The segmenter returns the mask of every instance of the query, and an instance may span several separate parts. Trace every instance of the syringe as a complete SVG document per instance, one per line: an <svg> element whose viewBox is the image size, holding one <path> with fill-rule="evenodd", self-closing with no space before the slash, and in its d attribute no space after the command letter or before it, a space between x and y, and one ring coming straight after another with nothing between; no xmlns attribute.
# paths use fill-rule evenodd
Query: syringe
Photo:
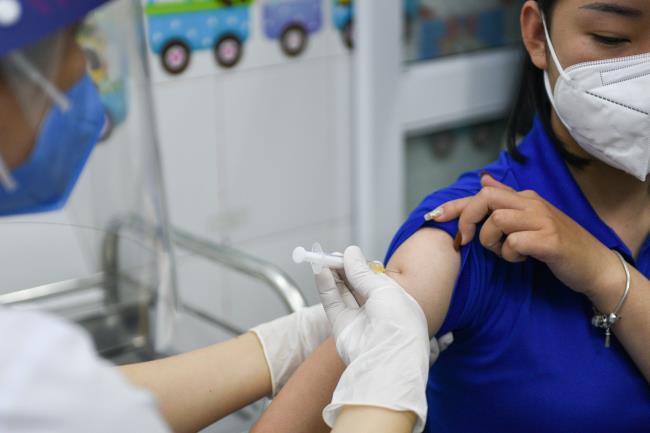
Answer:
<svg viewBox="0 0 650 433"><path fill-rule="evenodd" d="M323 268L342 269L344 268L344 261L342 256L333 254L326 254L319 243L315 243L312 247L312 251L311 252L302 247L295 248L292 255L293 259L296 264L304 263L306 262L311 264L314 273L320 273ZM371 270L377 273L385 273L386 269L382 263L378 261L372 261L367 263Z"/></svg>

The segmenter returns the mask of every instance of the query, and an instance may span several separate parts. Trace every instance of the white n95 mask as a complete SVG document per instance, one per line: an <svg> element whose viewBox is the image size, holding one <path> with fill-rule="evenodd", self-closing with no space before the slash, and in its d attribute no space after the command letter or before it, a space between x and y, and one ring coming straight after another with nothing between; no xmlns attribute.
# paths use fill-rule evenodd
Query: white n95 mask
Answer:
<svg viewBox="0 0 650 433"><path fill-rule="evenodd" d="M557 114L571 135L586 152L605 163L628 173L644 182L650 170L650 53L634 56L582 63L563 69L550 38L545 19L543 20L547 41L552 58L560 74L553 91L546 70L544 76L547 94Z"/></svg>

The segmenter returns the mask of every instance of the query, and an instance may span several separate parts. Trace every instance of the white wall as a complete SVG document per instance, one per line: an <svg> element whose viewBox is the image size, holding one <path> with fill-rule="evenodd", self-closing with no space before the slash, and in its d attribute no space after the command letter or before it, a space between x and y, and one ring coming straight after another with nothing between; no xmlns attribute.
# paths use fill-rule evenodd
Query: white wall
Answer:
<svg viewBox="0 0 650 433"><path fill-rule="evenodd" d="M290 255L294 247L320 241L326 249L341 250L350 242L351 220L350 198L351 110L351 55L343 46L331 20L331 0L324 0L323 30L311 36L307 52L297 59L289 59L282 54L277 43L262 35L259 2L252 10L252 34L245 46L245 57L236 68L227 71L216 67L210 51L195 53L189 69L179 77L171 77L163 71L156 56L150 55L157 119L171 218L175 225L218 242L226 242L282 267L298 282L311 304L317 299L310 269L293 264ZM179 280L183 297L189 302L243 326L250 326L284 313L282 305L269 289L250 279L219 269L195 258L188 258L181 253L179 259Z"/></svg>
<svg viewBox="0 0 650 433"><path fill-rule="evenodd" d="M210 51L196 53L188 70L181 77L170 77L160 67L158 58L149 52L150 68L154 82L155 115L171 218L174 224L196 234L233 245L280 266L298 282L311 304L317 300L310 268L293 264L289 256L296 245L308 246L317 241L329 250L341 250L350 243L351 221L350 173L351 133L351 57L331 19L331 0L323 0L323 23L321 31L311 36L306 53L294 60L284 56L277 42L263 36L259 1L252 9L251 34L241 63L231 71L217 67ZM137 208L145 205L133 201L144 179L124 175L141 161L113 158L111 148L137 146L135 129L147 127L135 117L137 91L130 91L130 119L115 130L109 142L98 145L67 208L57 213L0 220L3 272L0 278L0 293L92 274L99 269L102 224L109 216L105 208L115 202ZM256 282L179 252L179 282L185 300L245 328L284 313L283 305L270 290ZM102 169L109 162L110 171Z"/></svg>

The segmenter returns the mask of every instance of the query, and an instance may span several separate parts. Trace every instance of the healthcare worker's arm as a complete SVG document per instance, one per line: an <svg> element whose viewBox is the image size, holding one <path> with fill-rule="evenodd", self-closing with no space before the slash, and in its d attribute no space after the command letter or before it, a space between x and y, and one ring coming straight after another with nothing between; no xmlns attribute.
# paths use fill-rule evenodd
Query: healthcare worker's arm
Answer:
<svg viewBox="0 0 650 433"><path fill-rule="evenodd" d="M454 250L452 237L440 230L425 228L417 232L396 251L387 267L398 272L388 274L417 300L424 312L428 321L429 333L432 336L438 331L447 313L456 279L460 268L460 255ZM329 402L345 365L337 354L334 342L331 338L309 358L296 372L253 428L250 433L273 433L279 431L290 433L317 433L330 431L322 420L322 410Z"/></svg>
<svg viewBox="0 0 650 433"><path fill-rule="evenodd" d="M132 383L149 390L157 397L163 416L175 432L195 432L217 421L227 415L265 396L277 393L295 370L331 333L331 328L322 307L318 305L258 326L251 332L229 341L192 352L160 360L122 367L122 371Z"/></svg>
<svg viewBox="0 0 650 433"><path fill-rule="evenodd" d="M410 412L397 412L376 407L352 406L345 406L331 432L336 433L411 433L416 422L416 417L414 413Z"/></svg>
<svg viewBox="0 0 650 433"><path fill-rule="evenodd" d="M256 336L252 332L232 340L192 352L164 359L122 367L122 371L133 384L149 390L157 397L162 415L176 433L196 432L235 411L271 393L271 379L262 348Z"/></svg>

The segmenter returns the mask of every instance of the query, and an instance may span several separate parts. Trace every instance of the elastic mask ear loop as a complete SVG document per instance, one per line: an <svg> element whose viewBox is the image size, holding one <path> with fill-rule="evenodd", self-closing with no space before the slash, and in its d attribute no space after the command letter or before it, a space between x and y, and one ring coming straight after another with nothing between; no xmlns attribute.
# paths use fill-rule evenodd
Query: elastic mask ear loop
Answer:
<svg viewBox="0 0 650 433"><path fill-rule="evenodd" d="M18 186L9 168L6 164L2 156L0 154L0 184L4 190L8 192L12 192L16 190Z"/></svg>
<svg viewBox="0 0 650 433"><path fill-rule="evenodd" d="M571 77L567 74L562 66L554 48L553 44L551 40L548 28L544 14L542 14L542 21L545 33L545 35L551 56L561 76L567 81L571 81Z"/></svg>
<svg viewBox="0 0 650 433"><path fill-rule="evenodd" d="M571 81L571 77L565 72L561 64L553 46L544 14L542 14L542 21L548 46L553 60L562 78L568 81ZM572 130L568 123L564 121L556 105L554 91L551 86L548 70L544 70L544 83L548 98L555 112L568 130Z"/></svg>
<svg viewBox="0 0 650 433"><path fill-rule="evenodd" d="M37 86L49 97L51 101L61 109L64 113L70 110L71 106L71 103L67 97L53 84L45 77L41 73L21 52L15 52L9 55L9 58L14 65L32 82Z"/></svg>

